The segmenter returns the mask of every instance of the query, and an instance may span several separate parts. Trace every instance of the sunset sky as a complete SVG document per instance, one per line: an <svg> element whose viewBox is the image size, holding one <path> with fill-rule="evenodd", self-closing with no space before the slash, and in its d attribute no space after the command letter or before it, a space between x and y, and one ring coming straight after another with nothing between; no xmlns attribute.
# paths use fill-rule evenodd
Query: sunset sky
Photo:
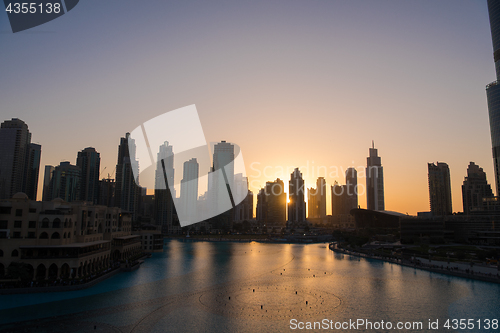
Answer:
<svg viewBox="0 0 500 333"><path fill-rule="evenodd" d="M175 1L84 0L70 12L55 20L24 32L12 34L5 11L0 13L0 121L18 117L28 124L33 141L42 145L41 182L44 165L56 165L65 160L75 163L78 151L91 146L101 153L101 169L106 168L102 176L114 173L120 137L156 115L196 103L207 141L224 140L238 144L242 150L253 194L268 181L279 177L288 181L292 167L301 167L308 187L314 185L317 176L325 176L328 188L335 181L345 184L343 170L353 165L361 173L373 139L384 166L386 209L411 214L429 210L427 162L447 162L451 171L453 211L462 211L461 186L470 160L484 168L491 185L494 181L485 85L495 80L495 74L486 0L433 0L267 1ZM359 197L361 208L366 208L366 196ZM321 166L329 170L327 174L316 174Z"/></svg>

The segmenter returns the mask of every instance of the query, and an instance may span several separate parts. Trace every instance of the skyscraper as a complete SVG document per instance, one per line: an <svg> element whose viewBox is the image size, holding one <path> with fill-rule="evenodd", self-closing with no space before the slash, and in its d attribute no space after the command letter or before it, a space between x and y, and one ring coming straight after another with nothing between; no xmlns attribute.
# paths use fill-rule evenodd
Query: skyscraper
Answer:
<svg viewBox="0 0 500 333"><path fill-rule="evenodd" d="M316 182L316 188L308 188L308 218L322 218L326 217L326 183L324 177L319 177Z"/></svg>
<svg viewBox="0 0 500 333"><path fill-rule="evenodd" d="M367 157L366 179L366 183L367 189L366 188L367 198L367 209L370 210L382 211L385 210L384 195L384 189L383 168L381 165L381 159L378 155L378 151L374 147L374 143L372 140L372 148L369 149L369 157Z"/></svg>
<svg viewBox="0 0 500 333"><path fill-rule="evenodd" d="M332 216L341 215L349 215L351 210L358 207L358 201L357 178L357 172L355 168L348 168L345 173L346 185L340 185L336 182L331 188L332 212Z"/></svg>
<svg viewBox="0 0 500 333"><path fill-rule="evenodd" d="M291 174L289 185L289 192L288 215L288 222L292 224L297 223L301 223L306 221L306 213L305 194L304 181L301 173L297 167Z"/></svg>
<svg viewBox="0 0 500 333"><path fill-rule="evenodd" d="M99 203L97 204L109 207L115 207L114 201L115 187L115 180L110 178L108 173L108 178L103 178L103 179L99 181Z"/></svg>
<svg viewBox="0 0 500 333"><path fill-rule="evenodd" d="M450 179L450 173L448 165L444 163L437 162L437 164L432 163L428 163L428 180L429 190L430 208L432 213L439 216L452 214L451 186Z"/></svg>
<svg viewBox="0 0 500 333"><path fill-rule="evenodd" d="M49 201L58 198L60 198L67 202L80 201L81 171L80 167L70 164L70 162L61 162L59 166L55 167L52 174L49 187Z"/></svg>
<svg viewBox="0 0 500 333"><path fill-rule="evenodd" d="M317 180L316 184L317 194L316 192L317 197L318 213L318 218L322 218L326 217L326 182L324 178L320 176Z"/></svg>
<svg viewBox="0 0 500 333"><path fill-rule="evenodd" d="M193 158L188 161L184 162L183 167L183 177L181 181L181 185L180 200L182 212L179 211L181 217L187 219L187 222L192 222L197 216L198 181L199 173L199 165L196 158Z"/></svg>
<svg viewBox="0 0 500 333"><path fill-rule="evenodd" d="M44 171L43 191L42 196L42 200L45 201L51 201L50 185L53 174L54 168L55 170L54 166L48 165L46 165Z"/></svg>
<svg viewBox="0 0 500 333"><path fill-rule="evenodd" d="M318 189L312 187L307 189L307 194L308 198L307 207L308 214L307 215L308 218L317 218L319 217L318 213L318 209L317 196Z"/></svg>
<svg viewBox="0 0 500 333"><path fill-rule="evenodd" d="M130 138L130 133L126 133L125 138L121 137L118 149L118 158L116 168L115 199L115 206L120 208L124 211L132 214L132 219L136 220L136 211L138 207L140 194L140 189L134 178L133 168L138 168L138 162L136 161L135 150L135 141Z"/></svg>
<svg viewBox="0 0 500 333"><path fill-rule="evenodd" d="M175 197L175 193L171 193L174 183L174 159L173 148L167 141L159 147L159 151L157 155L157 162L155 178L155 214L154 214L156 223L161 226L162 235L171 234L180 232L180 226L173 226L173 219L174 207L173 198ZM165 176L166 178L168 184L165 184Z"/></svg>
<svg viewBox="0 0 500 333"><path fill-rule="evenodd" d="M248 177L243 177L243 173L239 173L235 175L234 183L235 195L236 198L242 198L242 197L246 198L234 207L234 221L242 221L249 220L253 218L253 192L248 189Z"/></svg>
<svg viewBox="0 0 500 333"><path fill-rule="evenodd" d="M213 171L220 169L222 170L224 175L226 184L228 184L230 189L234 188L233 187L234 181L234 167L233 163L235 155L234 154L234 146L226 141L222 141L214 146L213 163Z"/></svg>
<svg viewBox="0 0 500 333"><path fill-rule="evenodd" d="M347 208L346 208L349 212L353 209L358 208L358 195L357 174L357 170L352 167L347 169L345 175L346 183L345 187L346 203Z"/></svg>
<svg viewBox="0 0 500 333"><path fill-rule="evenodd" d="M286 223L286 194L284 191L284 182L278 178L273 182L266 182L266 186L260 190L257 199L257 220L263 222L268 226L285 227Z"/></svg>
<svg viewBox="0 0 500 333"><path fill-rule="evenodd" d="M26 195L32 200L36 200L37 196L38 185L39 173L41 157L41 145L30 143L28 150L28 154L26 162L26 176L24 179L23 190Z"/></svg>
<svg viewBox="0 0 500 333"><path fill-rule="evenodd" d="M100 160L100 155L93 147L88 147L78 153L76 165L80 167L82 173L81 175L80 200L84 201L88 201L95 205L99 203L99 182Z"/></svg>
<svg viewBox="0 0 500 333"><path fill-rule="evenodd" d="M331 200L332 212L332 216L343 214L344 210L343 209L343 194L344 190L343 186L339 185L337 181L335 181L333 186L332 184L331 189Z"/></svg>
<svg viewBox="0 0 500 333"><path fill-rule="evenodd" d="M467 175L464 180L462 187L463 210L465 214L469 214L472 210L478 210L483 208L483 198L493 197L491 186L487 183L486 174L481 168L473 162L470 163L467 169Z"/></svg>
<svg viewBox="0 0 500 333"><path fill-rule="evenodd" d="M227 230L231 228L234 215L234 207L236 203L234 200L235 195L232 191L234 188L234 167L235 147L226 141L222 141L214 145L213 152L213 165L211 171L208 175L208 183L209 207L212 212L208 215L216 216L212 219L215 229Z"/></svg>
<svg viewBox="0 0 500 333"><path fill-rule="evenodd" d="M19 119L13 118L2 123L0 127L0 199L9 199L18 192L25 192L31 200L36 200L36 194L38 179L41 149L40 145L31 144L31 134L26 123Z"/></svg>
<svg viewBox="0 0 500 333"><path fill-rule="evenodd" d="M487 97L489 114L490 130L492 145L492 152L494 164L495 182L497 195L500 195L500 80L500 1L496 0L487 0L493 46L494 53L493 54L496 72L496 80L486 86Z"/></svg>

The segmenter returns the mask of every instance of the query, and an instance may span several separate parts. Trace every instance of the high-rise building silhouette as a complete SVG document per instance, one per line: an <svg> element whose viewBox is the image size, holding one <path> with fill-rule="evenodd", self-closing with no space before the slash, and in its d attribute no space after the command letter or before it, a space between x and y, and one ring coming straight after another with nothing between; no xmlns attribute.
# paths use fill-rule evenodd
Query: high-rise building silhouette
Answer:
<svg viewBox="0 0 500 333"><path fill-rule="evenodd" d="M332 216L341 215L339 214L344 214L343 203L343 199L344 187L340 185L335 180L334 185L331 186L331 198Z"/></svg>
<svg viewBox="0 0 500 333"><path fill-rule="evenodd" d="M273 182L266 182L266 186L260 190L257 196L257 220L264 223L268 226L285 227L286 223L286 194L284 190L284 182L278 178Z"/></svg>
<svg viewBox="0 0 500 333"><path fill-rule="evenodd" d="M317 180L316 184L317 194L316 192L318 211L318 218L322 218L326 217L326 182L324 178L320 176Z"/></svg>
<svg viewBox="0 0 500 333"><path fill-rule="evenodd" d="M40 164L41 160L41 145L32 143L29 143L28 154L26 162L26 176L24 179L23 190L26 195L33 200L36 200L37 196L38 185Z"/></svg>
<svg viewBox="0 0 500 333"><path fill-rule="evenodd" d="M235 175L234 182L235 196L238 198L246 198L234 207L234 221L240 221L251 220L253 217L253 192L248 189L248 178L243 176L243 174L239 173Z"/></svg>
<svg viewBox="0 0 500 333"><path fill-rule="evenodd" d="M367 209L370 210L382 211L385 210L384 189L384 185L383 168L381 164L381 159L378 155L378 150L374 148L374 143L372 140L372 148L369 149L369 156L367 157L366 180L367 205Z"/></svg>
<svg viewBox="0 0 500 333"><path fill-rule="evenodd" d="M490 184L488 184L486 177L486 173L477 165L471 161L467 169L467 175L464 180L462 187L463 210L465 214L469 214L471 211L483 209L483 198L488 198L493 197L493 193Z"/></svg>
<svg viewBox="0 0 500 333"><path fill-rule="evenodd" d="M452 205L451 190L450 173L449 166L445 163L437 162L436 164L432 163L428 163L428 183L429 189L430 209L433 214L437 216L448 215L452 213Z"/></svg>
<svg viewBox="0 0 500 333"><path fill-rule="evenodd" d="M324 177L319 177L316 182L316 188L308 188L308 205L307 203L308 218L322 218L326 217L326 183Z"/></svg>
<svg viewBox="0 0 500 333"><path fill-rule="evenodd" d="M181 181L180 202L181 206L180 206L183 211L180 216L187 218L187 222L193 222L195 218L196 220L197 214L198 182L199 174L199 165L196 158L193 158L188 161L184 162L183 167L183 177Z"/></svg>
<svg viewBox="0 0 500 333"><path fill-rule="evenodd" d="M159 151L157 155L157 163L155 177L155 214L154 214L156 223L161 226L162 235L180 233L180 226L174 225L174 205L173 198L175 197L175 193L171 193L171 189L174 185L174 157L173 148L167 141L159 147Z"/></svg>
<svg viewBox="0 0 500 333"><path fill-rule="evenodd" d="M54 168L55 170L54 166L48 165L46 165L44 171L43 189L42 198L43 201L51 201L50 185L53 174Z"/></svg>
<svg viewBox="0 0 500 333"><path fill-rule="evenodd" d="M358 195L357 174L357 170L352 167L347 169L345 175L346 183L345 188L346 202L347 210L349 211L358 207Z"/></svg>
<svg viewBox="0 0 500 333"><path fill-rule="evenodd" d="M114 199L115 189L115 180L110 178L108 174L108 178L103 178L103 179L99 181L99 203L97 204L109 207L115 207Z"/></svg>
<svg viewBox="0 0 500 333"><path fill-rule="evenodd" d="M493 54L496 72L496 80L486 86L487 97L489 114L490 130L492 145L492 151L494 166L496 194L500 196L500 1L496 0L487 0L493 47Z"/></svg>
<svg viewBox="0 0 500 333"><path fill-rule="evenodd" d="M90 202L95 205L99 203L99 183L100 161L100 155L93 147L88 147L78 153L76 165L80 167L82 173L81 175L80 200Z"/></svg>
<svg viewBox="0 0 500 333"><path fill-rule="evenodd" d="M303 181L302 174L297 167L295 168L290 177L289 188L288 218L289 224L302 223L306 221L306 212L304 180Z"/></svg>
<svg viewBox="0 0 500 333"><path fill-rule="evenodd" d="M358 208L358 201L357 178L357 172L355 168L347 168L345 175L346 185L340 185L336 182L331 188L332 212L332 216L343 215L349 215L352 209Z"/></svg>
<svg viewBox="0 0 500 333"><path fill-rule="evenodd" d="M210 215L215 216L212 220L212 224L215 229L222 229L226 230L231 228L234 217L234 205L235 207L233 188L234 190L234 168L235 146L225 141L222 141L214 145L213 152L213 165L208 175L208 190ZM230 202L227 201L228 193Z"/></svg>
<svg viewBox="0 0 500 333"><path fill-rule="evenodd" d="M61 162L59 166L56 166L52 172L49 188L49 197L47 201L53 200L59 198L67 202L80 201L81 171L80 167L70 164L70 162Z"/></svg>
<svg viewBox="0 0 500 333"><path fill-rule="evenodd" d="M234 146L226 141L222 141L219 143L215 144L214 148L213 161L213 170L215 171L221 169L224 177L224 181L229 186L229 190L233 188L234 180L234 167L233 163L235 155L234 154ZM224 193L217 193L218 196L218 202L222 203L222 200L219 200L223 194L225 197L227 189L225 189L219 186L218 189Z"/></svg>
<svg viewBox="0 0 500 333"><path fill-rule="evenodd" d="M307 195L308 199L307 204L307 213L308 211L307 217L310 218L317 218L319 217L318 210L317 194L318 190L317 188L310 187L312 188L307 188Z"/></svg>
<svg viewBox="0 0 500 333"><path fill-rule="evenodd" d="M28 195L29 199L36 200L41 150L41 145L31 144L31 134L26 123L19 119L13 118L13 119L4 121L0 126L0 199L9 199L15 194L19 192L23 192Z"/></svg>
<svg viewBox="0 0 500 333"><path fill-rule="evenodd" d="M134 140L130 138L130 133L126 133L125 137L120 139L120 143L118 149L118 156L116 168L115 199L114 197L115 206L121 208L123 211L131 213L134 222L136 219L136 215L139 203L140 189L134 178L133 168L138 168L138 163L136 159L135 152L136 149Z"/></svg>

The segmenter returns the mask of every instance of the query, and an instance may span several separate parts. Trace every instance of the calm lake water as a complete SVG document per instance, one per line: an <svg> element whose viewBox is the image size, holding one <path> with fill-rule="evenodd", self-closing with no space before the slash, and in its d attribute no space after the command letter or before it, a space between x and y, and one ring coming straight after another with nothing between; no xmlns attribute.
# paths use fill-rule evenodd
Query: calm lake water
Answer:
<svg viewBox="0 0 500 333"><path fill-rule="evenodd" d="M374 260L362 259L334 253L328 249L328 244L284 244L178 241L166 241L164 253L155 254L136 271L118 274L91 288L81 291L0 296L0 331L57 332L246 332L289 331L293 328L306 327L307 322L328 322L328 329L343 326L339 331L394 332L398 322L422 323L422 329L409 329L404 331L430 331L427 323L438 321L438 329L432 332L452 332L443 327L447 319L473 319L474 329L464 331L474 332L495 330L478 329L478 324L487 325L488 320L500 319L500 285L442 275ZM346 323L360 319L372 322L373 326L345 327ZM393 325L392 330L386 328L388 321ZM317 326L315 331L328 331Z"/></svg>

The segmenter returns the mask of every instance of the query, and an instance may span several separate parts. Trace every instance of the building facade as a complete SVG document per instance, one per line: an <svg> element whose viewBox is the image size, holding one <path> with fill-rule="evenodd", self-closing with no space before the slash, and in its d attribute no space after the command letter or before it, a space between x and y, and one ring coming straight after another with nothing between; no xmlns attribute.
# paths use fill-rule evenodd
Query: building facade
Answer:
<svg viewBox="0 0 500 333"><path fill-rule="evenodd" d="M76 164L81 170L80 200L87 201L95 204L99 204L99 184L100 162L100 155L93 147L88 147L78 153L77 158Z"/></svg>
<svg viewBox="0 0 500 333"><path fill-rule="evenodd" d="M159 147L159 151L157 155L157 163L155 177L155 203L154 216L156 224L160 226L163 235L180 233L181 229L179 225L174 225L174 203L175 193L171 192L174 182L174 158L173 147L167 141Z"/></svg>
<svg viewBox="0 0 500 333"><path fill-rule="evenodd" d="M467 175L464 180L462 187L463 211L466 215L473 211L482 210L483 208L483 198L489 198L493 197L493 193L490 184L488 184L486 177L486 173L477 165L473 162L470 162L467 171Z"/></svg>
<svg viewBox="0 0 500 333"><path fill-rule="evenodd" d="M486 86L486 88L489 116L491 140L492 144L492 152L494 165L495 181L496 192L498 196L500 192L500 80L500 2L497 0L487 0L493 47L493 56L495 64L496 74L496 80Z"/></svg>
<svg viewBox="0 0 500 333"><path fill-rule="evenodd" d="M341 215L345 216L350 215L351 210L358 208L358 193L357 176L357 172L355 168L348 168L345 173L346 185L340 185L336 182L331 188L332 212L333 217Z"/></svg>
<svg viewBox="0 0 500 333"><path fill-rule="evenodd" d="M4 121L0 126L0 199L8 199L18 192L25 192L31 200L36 200L41 152L41 145L31 144L31 134L26 123L19 119L14 118L6 121Z"/></svg>
<svg viewBox="0 0 500 333"><path fill-rule="evenodd" d="M317 193L318 192L317 188L312 187L307 189L307 196L308 200L307 205L307 209L308 213L307 218L309 219L314 218L318 218L319 216L318 212Z"/></svg>
<svg viewBox="0 0 500 333"><path fill-rule="evenodd" d="M81 180L81 171L80 167L70 164L70 162L61 162L59 166L55 167L50 178L48 201L59 198L67 202L77 201L81 200L80 196Z"/></svg>
<svg viewBox="0 0 500 333"><path fill-rule="evenodd" d="M120 139L120 143L118 149L118 158L116 168L115 193L114 202L116 207L120 208L124 211L132 214L132 218L135 220L139 202L140 190L138 184L138 180L135 179L133 169L138 169L138 163L135 154L135 141L130 138L130 133L126 133L125 137Z"/></svg>
<svg viewBox="0 0 500 333"><path fill-rule="evenodd" d="M139 235L141 243L142 250L144 253L163 252L163 236L161 232L161 227L156 225L147 224L143 224L138 228L134 228L133 233L135 235Z"/></svg>
<svg viewBox="0 0 500 333"><path fill-rule="evenodd" d="M288 224L298 224L306 222L306 215L305 192L304 181L301 173L298 168L295 168L290 177L289 188L288 216Z"/></svg>
<svg viewBox="0 0 500 333"><path fill-rule="evenodd" d="M284 182L278 178L273 182L266 182L266 186L260 190L257 196L257 220L267 226L286 227L286 194L284 190Z"/></svg>
<svg viewBox="0 0 500 333"><path fill-rule="evenodd" d="M55 170L54 166L48 165L46 165L44 169L43 191L42 194L42 201L50 201L51 199L50 189L50 185L53 174L54 168Z"/></svg>
<svg viewBox="0 0 500 333"><path fill-rule="evenodd" d="M18 193L12 199L0 201L0 278L4 277L9 275L9 267L20 263L24 265L30 280L80 279L103 271L111 267L115 263L125 262L141 254L141 244L138 236L131 235L131 219L130 214L122 213L119 208L90 205L84 202L68 203L61 199L57 199L50 201L32 201L23 193Z"/></svg>
<svg viewBox="0 0 500 333"><path fill-rule="evenodd" d="M182 211L180 216L186 220L189 223L193 221L197 218L197 209L198 187L199 169L199 165L196 158L193 158L188 161L184 162L183 167L183 177L181 181L180 202L180 208Z"/></svg>
<svg viewBox="0 0 500 333"><path fill-rule="evenodd" d="M428 163L428 181L429 191L430 209L433 214L437 216L452 214L451 184L450 179L450 171L448 165L445 163L437 162L436 164L432 163Z"/></svg>
<svg viewBox="0 0 500 333"><path fill-rule="evenodd" d="M374 148L374 144L372 141L372 148L369 149L369 157L367 157L366 180L367 210L372 210L381 211L385 210L384 187L384 183L383 168L381 164L381 159L378 155L378 150Z"/></svg>
<svg viewBox="0 0 500 333"><path fill-rule="evenodd" d="M32 200L36 200L37 198L38 184L40 167L41 157L41 145L32 143L30 143L28 150L28 154L26 162L26 176L24 180L23 189L25 194Z"/></svg>

